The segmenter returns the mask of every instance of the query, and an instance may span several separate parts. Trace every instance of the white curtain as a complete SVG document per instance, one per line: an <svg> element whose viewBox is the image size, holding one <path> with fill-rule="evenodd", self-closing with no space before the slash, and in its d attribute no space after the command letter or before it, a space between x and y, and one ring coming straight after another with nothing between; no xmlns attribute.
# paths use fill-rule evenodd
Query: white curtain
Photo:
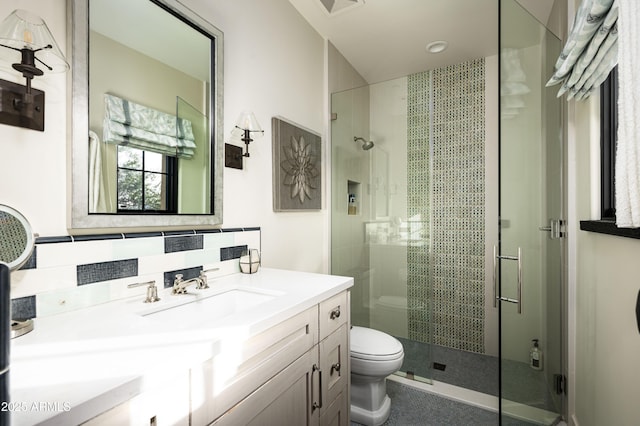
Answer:
<svg viewBox="0 0 640 426"><path fill-rule="evenodd" d="M558 93L558 98L566 93L568 100L574 98L578 100L586 99L607 77L617 62L618 46L618 0L583 0L578 10L568 39L555 65L554 74L547 83L547 86L563 83Z"/></svg>
<svg viewBox="0 0 640 426"><path fill-rule="evenodd" d="M638 70L640 70L640 29L640 0L620 0L620 7L619 27L620 31L619 44L618 85L618 132L617 136L615 186L616 190L616 223L618 227L635 228L640 227L640 85L638 79Z"/></svg>

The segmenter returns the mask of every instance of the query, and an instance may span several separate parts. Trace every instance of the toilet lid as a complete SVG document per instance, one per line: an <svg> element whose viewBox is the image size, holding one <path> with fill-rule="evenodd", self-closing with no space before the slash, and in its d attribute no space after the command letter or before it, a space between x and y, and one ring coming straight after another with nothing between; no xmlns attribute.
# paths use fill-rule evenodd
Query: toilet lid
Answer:
<svg viewBox="0 0 640 426"><path fill-rule="evenodd" d="M393 359L397 358L403 354L403 348L401 343L395 338L387 334L380 331L368 328L355 326L351 328L350 337L350 353L352 357L374 360L377 359Z"/></svg>

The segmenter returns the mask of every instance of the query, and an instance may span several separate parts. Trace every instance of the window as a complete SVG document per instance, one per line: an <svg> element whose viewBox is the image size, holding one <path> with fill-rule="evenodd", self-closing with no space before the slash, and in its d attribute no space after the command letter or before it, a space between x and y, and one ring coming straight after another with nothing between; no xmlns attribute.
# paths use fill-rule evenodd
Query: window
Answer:
<svg viewBox="0 0 640 426"><path fill-rule="evenodd" d="M617 135L617 66L612 71L601 87L600 109L601 133L601 220L615 220L615 154Z"/></svg>
<svg viewBox="0 0 640 426"><path fill-rule="evenodd" d="M119 145L117 150L118 164L117 177L118 213L177 213L177 158L125 146Z"/></svg>
<svg viewBox="0 0 640 426"><path fill-rule="evenodd" d="M601 111L600 115L601 125L601 220L588 220L579 222L581 230L617 236L640 239L640 228L617 228L615 221L615 161L617 134L617 81L618 77L617 68L614 68L605 82L601 85Z"/></svg>

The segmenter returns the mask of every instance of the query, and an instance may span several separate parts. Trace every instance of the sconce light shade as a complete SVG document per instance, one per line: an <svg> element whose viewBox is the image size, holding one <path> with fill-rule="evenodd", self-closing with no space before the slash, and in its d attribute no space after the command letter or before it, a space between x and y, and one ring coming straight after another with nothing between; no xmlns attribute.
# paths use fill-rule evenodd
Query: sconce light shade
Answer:
<svg viewBox="0 0 640 426"><path fill-rule="evenodd" d="M0 123L44 131L44 91L31 88L31 80L36 76L40 76L47 72L64 72L69 69L69 65L43 19L29 12L22 10L15 10L0 23L0 63L8 65L20 72L26 80L25 86L0 79Z"/></svg>
<svg viewBox="0 0 640 426"><path fill-rule="evenodd" d="M255 137L259 137L262 135L263 131L255 116L253 112L243 111L238 118L236 124L235 128L241 131L248 130L251 132L259 132L259 135Z"/></svg>
<svg viewBox="0 0 640 426"><path fill-rule="evenodd" d="M241 140L245 143L246 147L246 152L242 155L245 157L249 157L250 155L248 151L249 143L255 139L261 137L264 133L253 112L243 111L240 115L236 123L234 130L234 132L241 132ZM252 133L256 134L252 139Z"/></svg>
<svg viewBox="0 0 640 426"><path fill-rule="evenodd" d="M25 10L14 10L0 25L0 45L9 49L3 49L0 58L4 61L15 63L21 63L24 48L36 54L36 66L40 66L44 72L64 72L69 69L69 65L44 20L38 16ZM42 75L40 72L34 75Z"/></svg>

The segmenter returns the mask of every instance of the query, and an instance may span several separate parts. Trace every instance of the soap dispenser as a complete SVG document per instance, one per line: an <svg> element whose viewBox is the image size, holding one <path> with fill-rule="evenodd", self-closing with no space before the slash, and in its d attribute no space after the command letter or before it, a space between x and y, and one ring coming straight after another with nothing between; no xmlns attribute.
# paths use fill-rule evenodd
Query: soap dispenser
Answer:
<svg viewBox="0 0 640 426"><path fill-rule="evenodd" d="M542 370L543 366L543 353L539 346L538 339L532 339L533 345L530 351L530 367L535 370Z"/></svg>
<svg viewBox="0 0 640 426"><path fill-rule="evenodd" d="M356 199L355 194L349 194L348 199L348 215L356 215Z"/></svg>

